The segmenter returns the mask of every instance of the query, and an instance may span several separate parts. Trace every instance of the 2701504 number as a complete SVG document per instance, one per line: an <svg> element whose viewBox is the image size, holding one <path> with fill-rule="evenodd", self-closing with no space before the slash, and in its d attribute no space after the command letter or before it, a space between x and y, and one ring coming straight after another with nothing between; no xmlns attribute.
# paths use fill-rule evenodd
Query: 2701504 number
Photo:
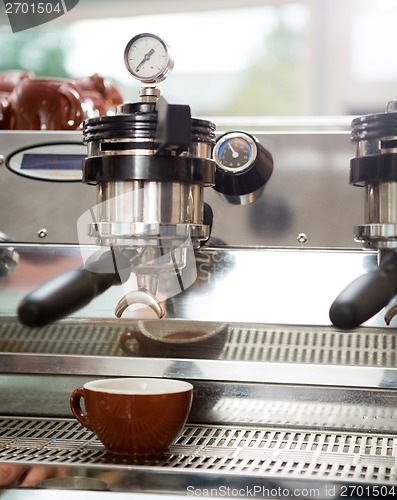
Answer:
<svg viewBox="0 0 397 500"><path fill-rule="evenodd" d="M397 492L395 486L391 486L381 485L382 486L374 485L365 486L357 485L349 485L345 486L341 486L340 497L369 498L373 498L380 497L378 498L386 497L390 498L396 496Z"/></svg>
<svg viewBox="0 0 397 500"><path fill-rule="evenodd" d="M59 13L63 13L63 9L59 2L54 4L47 2L32 3L24 2L15 2L11 3L9 2L5 4L6 12L8 14L44 14Z"/></svg>

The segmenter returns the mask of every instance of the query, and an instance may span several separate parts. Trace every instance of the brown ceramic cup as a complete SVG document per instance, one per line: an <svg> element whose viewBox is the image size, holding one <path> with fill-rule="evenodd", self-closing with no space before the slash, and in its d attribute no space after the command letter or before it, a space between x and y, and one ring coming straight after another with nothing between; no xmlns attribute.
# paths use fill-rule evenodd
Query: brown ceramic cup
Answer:
<svg viewBox="0 0 397 500"><path fill-rule="evenodd" d="M174 442L182 431L190 411L193 394L193 386L185 381L170 379L140 378L119 378L117 379L104 379L89 382L74 390L70 399L70 407L75 418L85 427L94 432L105 447L110 453L140 457L161 455ZM85 411L80 404L83 399Z"/></svg>
<svg viewBox="0 0 397 500"><path fill-rule="evenodd" d="M84 108L84 99L78 86L66 79L60 79L28 77L20 80L9 96L10 112L10 129L15 130L75 130L81 128L83 122L88 116Z"/></svg>

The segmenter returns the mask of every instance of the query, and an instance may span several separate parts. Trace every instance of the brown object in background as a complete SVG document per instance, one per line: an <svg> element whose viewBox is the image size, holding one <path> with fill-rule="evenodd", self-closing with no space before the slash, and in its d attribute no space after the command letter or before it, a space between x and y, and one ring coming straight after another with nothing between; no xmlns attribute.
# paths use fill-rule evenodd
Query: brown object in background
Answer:
<svg viewBox="0 0 397 500"><path fill-rule="evenodd" d="M21 130L73 130L80 129L84 120L93 117L114 114L118 105L123 103L123 98L121 94L111 81L96 73L92 75L72 79L44 77L36 77L33 72L18 70L9 70L0 73L0 129Z"/></svg>
<svg viewBox="0 0 397 500"><path fill-rule="evenodd" d="M111 81L105 78L96 72L94 75L80 77L72 79L81 90L84 96L92 99L97 106L98 111L100 111L99 106L99 102L106 113L100 112L100 116L109 112L114 112L117 106L123 103L124 100L121 94Z"/></svg>
<svg viewBox="0 0 397 500"><path fill-rule="evenodd" d="M10 107L8 99L9 95L9 93L0 91L0 130L3 129L9 129L10 113Z"/></svg>
<svg viewBox="0 0 397 500"><path fill-rule="evenodd" d="M11 93L19 82L24 79L30 77L34 77L34 73L29 71L17 70L9 70L0 72L0 92L4 92Z"/></svg>
<svg viewBox="0 0 397 500"><path fill-rule="evenodd" d="M73 82L64 79L28 77L21 80L10 94L8 98L10 106L9 117L9 129L14 130L75 130L80 128L83 122L88 116L82 105L84 101L79 89Z"/></svg>
<svg viewBox="0 0 397 500"><path fill-rule="evenodd" d="M10 112L9 95L19 83L21 81L26 78L34 76L34 73L28 71L18 70L7 70L0 73L0 129L9 129L10 125Z"/></svg>

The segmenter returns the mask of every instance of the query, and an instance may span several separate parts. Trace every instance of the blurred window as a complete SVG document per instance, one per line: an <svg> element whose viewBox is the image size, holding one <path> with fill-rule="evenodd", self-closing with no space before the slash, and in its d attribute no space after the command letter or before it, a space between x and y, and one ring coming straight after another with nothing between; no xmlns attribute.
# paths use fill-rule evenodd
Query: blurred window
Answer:
<svg viewBox="0 0 397 500"><path fill-rule="evenodd" d="M171 47L175 58L175 70L161 86L162 91L190 104L195 116L272 116L339 115L383 111L385 102L396 97L394 91L397 78L397 70L393 62L393 54L397 39L393 24L397 14L397 0L258 0L250 2L231 2L235 7L225 8L225 1L201 2L192 0L189 7L196 6L196 11L177 12L178 1L164 0L162 6L164 13L149 13L155 2L146 0L105 2L98 2L98 10L94 13L96 2L86 0L87 5L91 2L95 19L90 19L85 8L85 19L78 20L79 4L74 8L76 16L68 15L37 28L13 34L3 17L4 24L0 26L0 41L2 48L0 71L8 69L28 69L39 75L69 77L99 73L114 80L127 100L137 100L139 83L132 79L124 66L123 57L124 47L131 37L138 33L148 31L163 37ZM108 17L118 12L117 5L124 5L122 17ZM138 15L132 15L137 4L141 7Z"/></svg>

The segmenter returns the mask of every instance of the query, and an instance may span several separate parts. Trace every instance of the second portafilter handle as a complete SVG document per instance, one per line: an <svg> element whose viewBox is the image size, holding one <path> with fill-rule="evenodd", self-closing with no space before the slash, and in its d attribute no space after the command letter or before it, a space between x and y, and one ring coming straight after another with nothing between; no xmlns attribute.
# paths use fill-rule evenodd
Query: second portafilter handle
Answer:
<svg viewBox="0 0 397 500"><path fill-rule="evenodd" d="M354 228L354 238L363 244L364 249L377 250L379 264L377 268L359 277L346 287L336 299L330 309L330 319L335 326L345 329L352 329L367 321L388 304L397 291L397 209L396 205L397 185L397 111L396 100L387 103L386 112L358 117L352 121L351 141L356 145L356 157L350 161L350 184L364 188L365 200L365 223Z"/></svg>
<svg viewBox="0 0 397 500"><path fill-rule="evenodd" d="M331 306L330 311L330 319L335 326L341 329L353 329L370 319L385 307L397 292L397 253L390 251L384 258L378 267L358 277L343 290L335 300Z"/></svg>

